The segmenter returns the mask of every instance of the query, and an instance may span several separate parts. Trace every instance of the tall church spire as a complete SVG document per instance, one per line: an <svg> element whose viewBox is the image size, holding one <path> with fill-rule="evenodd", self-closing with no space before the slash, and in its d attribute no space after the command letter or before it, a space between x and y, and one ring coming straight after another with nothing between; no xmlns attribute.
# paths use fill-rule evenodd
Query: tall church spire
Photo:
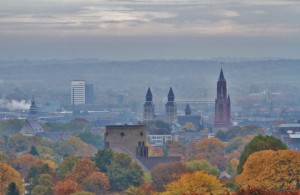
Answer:
<svg viewBox="0 0 300 195"><path fill-rule="evenodd" d="M221 69L218 81L217 82L217 97L215 101L215 119L214 126L217 130L218 129L228 128L232 126L231 121L231 105L229 93L227 96L227 85L223 72L223 70Z"/></svg>
<svg viewBox="0 0 300 195"><path fill-rule="evenodd" d="M173 92L172 88L171 86L168 94L168 101L165 105L166 121L167 123L172 124L177 120L177 106L175 102L174 103L175 96Z"/></svg>
<svg viewBox="0 0 300 195"><path fill-rule="evenodd" d="M174 102L175 97L171 86L168 94L168 102Z"/></svg>
<svg viewBox="0 0 300 195"><path fill-rule="evenodd" d="M226 81L224 76L222 68L221 69L218 81Z"/></svg>
<svg viewBox="0 0 300 195"><path fill-rule="evenodd" d="M217 84L217 98L222 99L226 99L227 97L227 89L226 82L223 72L223 70L221 69L219 78Z"/></svg>
<svg viewBox="0 0 300 195"><path fill-rule="evenodd" d="M149 86L146 94L146 102L144 104L144 120L153 120L155 111L155 107L152 101L153 97L151 91Z"/></svg>
<svg viewBox="0 0 300 195"><path fill-rule="evenodd" d="M36 119L37 117L37 108L35 104L34 94L32 97L29 113L28 116L29 119Z"/></svg>
<svg viewBox="0 0 300 195"><path fill-rule="evenodd" d="M146 94L146 102L152 102L153 97L149 86L148 89L148 90Z"/></svg>

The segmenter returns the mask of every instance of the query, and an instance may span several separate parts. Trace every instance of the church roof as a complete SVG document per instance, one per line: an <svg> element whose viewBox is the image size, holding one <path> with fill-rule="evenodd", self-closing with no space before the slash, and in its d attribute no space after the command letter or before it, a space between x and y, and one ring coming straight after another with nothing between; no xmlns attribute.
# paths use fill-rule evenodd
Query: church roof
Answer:
<svg viewBox="0 0 300 195"><path fill-rule="evenodd" d="M224 76L222 68L221 69L218 81L226 81Z"/></svg>
<svg viewBox="0 0 300 195"><path fill-rule="evenodd" d="M34 135L39 132L44 132L44 131L42 127L38 121L36 120L26 119L28 120L26 120L24 125L20 131L21 134L32 135Z"/></svg>

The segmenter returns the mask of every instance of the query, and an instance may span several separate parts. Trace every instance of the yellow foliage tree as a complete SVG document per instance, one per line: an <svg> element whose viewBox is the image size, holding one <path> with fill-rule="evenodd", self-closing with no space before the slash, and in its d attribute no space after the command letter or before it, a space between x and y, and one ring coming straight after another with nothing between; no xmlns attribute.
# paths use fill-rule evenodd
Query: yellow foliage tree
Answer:
<svg viewBox="0 0 300 195"><path fill-rule="evenodd" d="M280 150L276 151L270 150L265 150L263 151L255 152L249 156L246 162L243 167L243 172L236 177L236 182L241 188L245 188L249 187L269 189L278 190L295 189L299 185L300 173L300 152L289 150Z"/></svg>
<svg viewBox="0 0 300 195"><path fill-rule="evenodd" d="M166 191L161 194L164 195L180 195L184 194L188 195L199 194L223 194L226 192L226 188L222 187L222 185L220 181L214 176L200 171L196 171L198 172L183 174L179 179L179 180L172 182L166 185Z"/></svg>
<svg viewBox="0 0 300 195"><path fill-rule="evenodd" d="M20 193L20 194L24 194L24 190L25 191L21 176L15 169L4 163L0 162L0 194L6 194L7 191L10 184L10 183L14 182L18 188Z"/></svg>
<svg viewBox="0 0 300 195"><path fill-rule="evenodd" d="M194 124L190 122L188 122L184 124L183 129L186 130L191 130L195 131L196 130Z"/></svg>

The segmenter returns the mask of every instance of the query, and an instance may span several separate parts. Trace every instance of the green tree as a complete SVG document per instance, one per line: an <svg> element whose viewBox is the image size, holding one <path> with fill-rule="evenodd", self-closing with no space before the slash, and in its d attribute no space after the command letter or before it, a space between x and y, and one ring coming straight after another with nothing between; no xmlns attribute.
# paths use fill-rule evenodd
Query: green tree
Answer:
<svg viewBox="0 0 300 195"><path fill-rule="evenodd" d="M203 160L192 160L186 163L185 166L190 170L194 172L198 171L200 170L209 174L210 174L214 175L218 177L220 173L220 170L215 166L213 166L206 161L207 160L201 159Z"/></svg>
<svg viewBox="0 0 300 195"><path fill-rule="evenodd" d="M6 194L7 195L19 195L20 194L19 190L17 186L13 181L12 183L10 183L8 190Z"/></svg>
<svg viewBox="0 0 300 195"><path fill-rule="evenodd" d="M57 173L60 178L63 178L72 171L73 166L77 163L78 159L73 156L68 156L68 158L67 156L59 166L58 173Z"/></svg>
<svg viewBox="0 0 300 195"><path fill-rule="evenodd" d="M265 136L259 135L255 137L245 146L245 147L240 157L239 165L238 165L237 169L237 173L240 174L243 172L243 166L245 162L246 162L249 155L255 152L265 150L276 150L274 151L280 150L284 150L288 149L286 145L284 143L272 136Z"/></svg>
<svg viewBox="0 0 300 195"><path fill-rule="evenodd" d="M97 150L99 151L97 152L94 159L96 163L96 165L101 172L105 172L105 173L107 172L107 168L111 163L113 156L113 151L110 149L105 149L107 148L101 150Z"/></svg>
<svg viewBox="0 0 300 195"><path fill-rule="evenodd" d="M112 164L107 167L107 175L109 179L111 186L113 190L121 191L128 188L128 187L132 185L135 186L142 184L143 180L143 172L141 168L136 162L132 162L131 158L126 154L120 153L114 153L113 156L111 163Z"/></svg>

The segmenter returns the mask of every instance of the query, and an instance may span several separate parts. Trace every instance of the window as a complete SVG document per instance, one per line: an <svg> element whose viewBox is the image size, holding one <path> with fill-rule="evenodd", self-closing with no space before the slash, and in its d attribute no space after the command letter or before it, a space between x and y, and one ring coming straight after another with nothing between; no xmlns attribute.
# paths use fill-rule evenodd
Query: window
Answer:
<svg viewBox="0 0 300 195"><path fill-rule="evenodd" d="M143 136L143 132L140 132L140 136L142 137Z"/></svg>
<svg viewBox="0 0 300 195"><path fill-rule="evenodd" d="M124 134L126 133L122 132L120 133L121 137L124 137L126 135Z"/></svg>

